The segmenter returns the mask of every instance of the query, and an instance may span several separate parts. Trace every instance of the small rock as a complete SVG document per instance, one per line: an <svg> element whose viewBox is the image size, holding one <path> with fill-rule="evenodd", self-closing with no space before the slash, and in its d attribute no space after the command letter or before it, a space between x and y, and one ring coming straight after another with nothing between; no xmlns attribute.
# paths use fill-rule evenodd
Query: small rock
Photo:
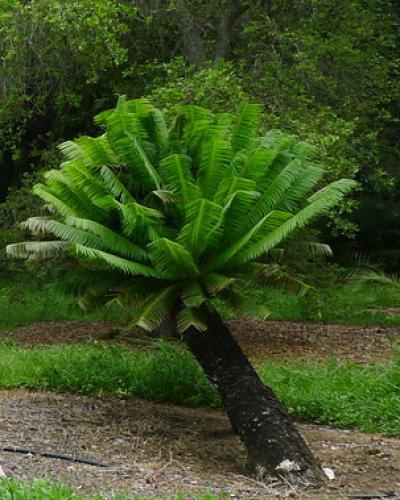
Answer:
<svg viewBox="0 0 400 500"><path fill-rule="evenodd" d="M324 466L323 471L329 480L334 480L335 478L335 474L332 468L325 467Z"/></svg>
<svg viewBox="0 0 400 500"><path fill-rule="evenodd" d="M0 477L6 477L6 475L2 467L0 465Z"/></svg>
<svg viewBox="0 0 400 500"><path fill-rule="evenodd" d="M276 468L276 470L282 470L286 472L298 471L301 470L300 465L295 462L288 459L284 459Z"/></svg>

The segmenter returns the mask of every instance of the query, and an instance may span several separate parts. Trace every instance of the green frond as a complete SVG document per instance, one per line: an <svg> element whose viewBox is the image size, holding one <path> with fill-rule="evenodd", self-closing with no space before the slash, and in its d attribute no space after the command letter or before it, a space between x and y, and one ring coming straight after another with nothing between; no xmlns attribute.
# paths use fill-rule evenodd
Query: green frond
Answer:
<svg viewBox="0 0 400 500"><path fill-rule="evenodd" d="M242 176L255 181L263 177L266 173L277 156L277 152L271 149L267 150L258 148L245 157L243 164L239 171Z"/></svg>
<svg viewBox="0 0 400 500"><path fill-rule="evenodd" d="M131 113L135 113L141 115L147 115L155 109L148 99L142 98L127 100L125 96L120 96L118 101L117 108L120 107L130 112Z"/></svg>
<svg viewBox="0 0 400 500"><path fill-rule="evenodd" d="M145 123L147 131L151 141L156 144L158 155L162 156L168 149L168 131L164 116L160 110L153 108L146 119Z"/></svg>
<svg viewBox="0 0 400 500"><path fill-rule="evenodd" d="M155 190L151 192L165 204L173 204L177 203L178 199L177 198L174 194L173 191L167 190Z"/></svg>
<svg viewBox="0 0 400 500"><path fill-rule="evenodd" d="M139 140L133 134L122 134L113 139L111 143L113 148L119 156L122 162L126 165L128 169L132 169L132 173L136 184L151 189L160 189L160 179L158 174L148 158Z"/></svg>
<svg viewBox="0 0 400 500"><path fill-rule="evenodd" d="M267 286L271 287L278 286L284 288L301 296L304 296L312 287L301 278L293 273L289 272L280 265L275 263L251 263L250 266L251 271L250 278L246 286L260 286L260 277L261 279L261 283L263 287ZM254 284L252 284L252 279L254 276Z"/></svg>
<svg viewBox="0 0 400 500"><path fill-rule="evenodd" d="M215 231L222 216L223 210L221 206L205 199L198 199L188 204L186 208L185 222L178 236L178 241L190 251L193 255L197 256L201 255L208 246L213 246L221 234Z"/></svg>
<svg viewBox="0 0 400 500"><path fill-rule="evenodd" d="M105 249L105 246L100 238L83 230L72 227L59 221L51 220L42 226L44 232L52 234L60 239L70 243L77 244L99 249Z"/></svg>
<svg viewBox="0 0 400 500"><path fill-rule="evenodd" d="M231 143L234 151L239 151L244 149L248 150L253 146L260 123L263 106L256 104L245 104L242 108L233 131Z"/></svg>
<svg viewBox="0 0 400 500"><path fill-rule="evenodd" d="M306 142L300 141L296 143L295 143L291 149L292 154L297 158L307 161L313 160L313 159L316 155L317 150L316 146Z"/></svg>
<svg viewBox="0 0 400 500"><path fill-rule="evenodd" d="M178 111L181 114L190 122L208 119L212 119L212 113L208 110L200 106L189 104L187 105L183 105L179 106Z"/></svg>
<svg viewBox="0 0 400 500"><path fill-rule="evenodd" d="M56 241L31 241L27 242L23 242L7 245L5 249L7 254L15 258L20 258L33 260L38 259L44 259L51 258L63 252L67 249L68 245L66 242Z"/></svg>
<svg viewBox="0 0 400 500"><path fill-rule="evenodd" d="M71 208L63 201L61 200L54 194L51 191L48 187L44 185L39 183L33 187L33 192L47 203L50 208L57 213L64 216L71 215L76 215L76 211Z"/></svg>
<svg viewBox="0 0 400 500"><path fill-rule="evenodd" d="M150 259L154 267L162 277L175 278L189 276L198 275L199 271L190 252L185 247L178 243L165 238L159 238L148 245Z"/></svg>
<svg viewBox="0 0 400 500"><path fill-rule="evenodd" d="M183 139L185 141L186 153L190 155L191 158L195 159L198 155L201 148L204 142L204 138L208 131L211 124L211 119L204 119L186 123L184 128Z"/></svg>
<svg viewBox="0 0 400 500"><path fill-rule="evenodd" d="M206 321L202 314L200 310L195 308L190 307L186 307L178 313L177 318L177 327L178 333L183 334L191 328L195 329L199 332L204 332L207 330Z"/></svg>
<svg viewBox="0 0 400 500"><path fill-rule="evenodd" d="M271 312L265 304L259 302L259 298L254 294L246 295L240 288L229 294L227 302L230 311L234 313L235 317L262 321L266 319L270 316Z"/></svg>
<svg viewBox="0 0 400 500"><path fill-rule="evenodd" d="M236 175L231 172L220 182L215 194L214 201L219 204L226 204L226 200L239 191L246 191L250 192L256 190L254 181Z"/></svg>
<svg viewBox="0 0 400 500"><path fill-rule="evenodd" d="M245 191L239 190L228 197L224 209L224 224L226 228L229 228L229 235L227 235L228 242L232 239L230 235L239 234L242 234L243 223L251 212L260 197L260 193L256 191Z"/></svg>
<svg viewBox="0 0 400 500"><path fill-rule="evenodd" d="M114 197L120 199L125 202L133 201L133 197L123 183L119 179L116 173L114 173L112 169L107 166L102 166L99 172L104 184L106 190L110 192Z"/></svg>
<svg viewBox="0 0 400 500"><path fill-rule="evenodd" d="M29 230L31 233L36 234L42 234L46 233L46 225L50 220L54 220L50 217L31 217L21 223L20 225L22 229Z"/></svg>
<svg viewBox="0 0 400 500"><path fill-rule="evenodd" d="M332 248L327 244L322 243L313 241L305 241L296 239L289 242L289 250L299 252L304 255L304 254L314 256L330 257L333 255Z"/></svg>
<svg viewBox="0 0 400 500"><path fill-rule="evenodd" d="M300 171L296 179L291 186L283 195L277 204L277 209L282 210L294 211L299 205L303 203L306 197L318 183L321 179L324 173L323 169L315 165L305 164L303 171Z"/></svg>
<svg viewBox="0 0 400 500"><path fill-rule="evenodd" d="M90 164L91 162L84 150L80 146L77 141L66 141L58 145L58 148L61 152L64 157L68 160L84 160L86 164Z"/></svg>
<svg viewBox="0 0 400 500"><path fill-rule="evenodd" d="M148 331L151 331L160 326L165 319L169 316L171 309L177 298L177 286L172 285L150 295L146 301L137 309L134 320L131 322L130 327L138 326Z"/></svg>
<svg viewBox="0 0 400 500"><path fill-rule="evenodd" d="M235 278L230 277L215 273L206 273L203 278L204 283L207 290L210 295L215 295L229 287L235 282Z"/></svg>
<svg viewBox="0 0 400 500"><path fill-rule="evenodd" d="M66 217L66 224L93 234L99 238L102 244L102 248L116 253L117 254L143 262L148 260L147 252L144 249L103 225L87 219L72 217Z"/></svg>
<svg viewBox="0 0 400 500"><path fill-rule="evenodd" d="M190 169L191 161L188 156L181 154L171 154L163 159L160 163L159 172L166 189L171 191L175 195L182 200L184 205L195 199L200 197L201 193L199 188L196 184Z"/></svg>
<svg viewBox="0 0 400 500"><path fill-rule="evenodd" d="M80 160L74 160L64 163L62 166L62 171L58 170L51 170L46 175L47 179L56 181L66 185L71 192L74 193L75 197L81 193L91 200L103 197L107 194L104 184L98 176L98 172L90 169Z"/></svg>
<svg viewBox="0 0 400 500"><path fill-rule="evenodd" d="M249 242L251 242L261 230L264 234L266 228L268 229L272 227L281 227L282 220L286 220L287 216L285 213L271 212L265 216L244 235L219 253L216 257L212 259L206 264L205 268L209 271L223 268L228 263L238 254L241 252L243 253Z"/></svg>
<svg viewBox="0 0 400 500"><path fill-rule="evenodd" d="M170 282L161 279L136 276L134 278L130 277L122 283L119 283L115 289L121 297L124 303L133 308L137 309L147 301L150 295L157 293L169 286Z"/></svg>
<svg viewBox="0 0 400 500"><path fill-rule="evenodd" d="M97 297L106 294L109 299L108 292L109 290L121 282L121 276L113 271L104 271L80 268L70 269L57 283L57 289L62 293L72 298L81 298L87 294L93 297Z"/></svg>
<svg viewBox="0 0 400 500"><path fill-rule="evenodd" d="M229 142L215 139L204 143L200 149L199 159L198 184L201 189L204 198L210 199L212 200L220 182L223 178L225 173L228 169L230 163L232 159L232 150Z"/></svg>
<svg viewBox="0 0 400 500"><path fill-rule="evenodd" d="M45 191L50 204L57 203L56 209L59 210L63 205L68 207L67 211L59 212L63 215L68 215L85 216L94 220L102 220L107 215L104 211L93 203L93 200L104 196L104 192L95 191L94 193L90 192L90 183L89 181L83 190L81 186L75 184L67 175L63 174L57 178L53 175L48 177L46 181L46 186L40 185L34 188L34 192L47 201Z"/></svg>
<svg viewBox="0 0 400 500"><path fill-rule="evenodd" d="M254 260L276 246L295 230L303 227L313 219L318 216L325 214L334 206L352 189L358 184L350 180L341 180L333 183L322 189L309 198L309 204L281 225L267 235L260 241L249 247L237 257L236 263L242 263Z"/></svg>
<svg viewBox="0 0 400 500"><path fill-rule="evenodd" d="M183 302L186 306L190 307L194 307L198 308L206 301L206 297L205 293L203 289L200 285L197 280L191 280L186 282L183 288L181 293Z"/></svg>
<svg viewBox="0 0 400 500"><path fill-rule="evenodd" d="M327 203L327 209L328 209L339 201L350 191L355 188L359 185L356 181L352 180L345 179L341 179L330 184L324 187L312 195L308 198L308 202L311 203L317 202L322 200Z"/></svg>
<svg viewBox="0 0 400 500"><path fill-rule="evenodd" d="M137 114L117 107L109 115L104 117L105 121L107 137L112 147L114 148L114 142L116 138L126 136L132 136L142 140L146 139L147 135L141 123Z"/></svg>
<svg viewBox="0 0 400 500"><path fill-rule="evenodd" d="M279 202L286 192L298 178L299 174L304 174L304 169L301 163L297 160L294 160L289 163L286 166L272 182L266 187L252 211L248 214L247 223L247 227L256 224L260 219L273 210L276 209Z"/></svg>
<svg viewBox="0 0 400 500"><path fill-rule="evenodd" d="M260 147L264 149L272 149L276 151L290 151L293 147L295 143L295 140L293 136L282 131L277 129L270 129L260 141Z"/></svg>
<svg viewBox="0 0 400 500"><path fill-rule="evenodd" d="M149 266L135 262L129 260L109 253L82 245L76 244L74 248L74 253L78 256L82 257L91 263L105 265L108 267L118 270L126 275L160 278L159 273Z"/></svg>
<svg viewBox="0 0 400 500"><path fill-rule="evenodd" d="M117 158L108 141L106 134L95 138L83 136L74 141L76 144L84 154L83 159L89 163L93 167L99 168L105 165L115 165L117 162Z"/></svg>
<svg viewBox="0 0 400 500"><path fill-rule="evenodd" d="M157 227L162 228L163 214L155 209L136 202L125 203L121 203L113 199L112 202L119 212L124 235L131 237L137 230L139 228L148 227L146 228Z"/></svg>

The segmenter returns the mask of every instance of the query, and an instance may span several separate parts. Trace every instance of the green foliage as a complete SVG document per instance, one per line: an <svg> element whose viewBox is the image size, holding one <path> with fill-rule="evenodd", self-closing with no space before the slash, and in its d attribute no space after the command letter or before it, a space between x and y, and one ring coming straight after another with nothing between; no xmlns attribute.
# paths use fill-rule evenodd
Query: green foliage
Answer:
<svg viewBox="0 0 400 500"><path fill-rule="evenodd" d="M82 500L83 497L74 493L69 487L59 483L55 483L47 479L38 479L30 482L9 478L0 478L0 495L2 499L7 500Z"/></svg>
<svg viewBox="0 0 400 500"><path fill-rule="evenodd" d="M2 499L7 500L94 500L101 500L104 498L111 500L145 500L149 497L136 496L132 497L129 493L113 494L107 494L106 498L101 495L96 494L84 497L74 493L71 488L63 484L54 482L49 479L38 479L28 482L10 478L0 478L0 494ZM206 493L203 495L190 496L191 500L216 500L224 496L216 496L210 493ZM183 500L188 497L180 494L164 497L165 500Z"/></svg>
<svg viewBox="0 0 400 500"><path fill-rule="evenodd" d="M150 330L159 326L173 310L178 320L178 330L182 333L191 326L202 330L204 307L215 307L215 298L237 313L262 319L268 314L263 304L257 304L258 290L266 285L269 253L282 247L290 236L296 241L296 232L340 202L356 183L342 179L315 191L324 170L312 162L313 148L273 129L260 138L258 132L262 109L256 104L244 105L236 119L225 114L214 114L196 105L182 106L168 129L160 111L145 100L127 100L120 96L116 108L102 113L95 119L104 129L103 135L97 138L85 137L60 145L65 160L60 169L47 172L43 183L34 186L34 192L45 201L49 216L29 218L24 225L35 234L52 235L52 240L19 243L7 246L8 254L28 259L51 258L65 252L92 272L92 282L79 288L88 295L104 300L117 298L127 306L134 304L137 316L131 324ZM226 283L222 291L214 288L215 273ZM313 245L313 249L325 253L323 246ZM99 271L103 271L104 287Z"/></svg>
<svg viewBox="0 0 400 500"><path fill-rule="evenodd" d="M2 343L0 351L0 384L2 388L22 387L53 390L66 390L88 395L117 394L121 396L136 396L145 399L192 405L210 404L214 406L219 405L219 397L209 383L199 366L185 350L172 348L167 344L161 343L146 351L130 351L121 346L106 346L97 344L70 345L24 349L7 340Z"/></svg>
<svg viewBox="0 0 400 500"><path fill-rule="evenodd" d="M0 28L1 32L0 49L2 60L0 67L0 174L4 183L0 188L0 200L4 198L8 186L19 186L18 176L50 160L54 144L61 137L67 136L76 128L81 129L98 107L102 99L101 88L112 94L112 78L127 59L127 48L121 43L128 30L128 24L136 14L136 9L111 0L84 0L65 2L57 0L35 0L28 2L17 0L0 0ZM95 95L96 90L101 94Z"/></svg>
<svg viewBox="0 0 400 500"><path fill-rule="evenodd" d="M130 351L118 346L107 347L96 344L44 347L24 349L6 339L0 346L0 386L4 388L23 387L52 390L65 390L86 394L115 394L188 405L219 405L219 397L193 358L184 350L161 343L145 351ZM354 427L366 432L381 432L390 435L400 434L400 423L397 417L400 410L400 356L393 363L362 366L347 362L331 361L325 364L315 364L311 361L280 363L269 361L259 363L258 370L264 382L271 386L288 410L299 419L343 427Z"/></svg>
<svg viewBox="0 0 400 500"><path fill-rule="evenodd" d="M243 86L249 94L266 103L268 123L297 134L318 146L319 153L332 178L358 176L366 190L373 190L375 200L393 190L393 181L398 186L399 178L397 173L398 155L391 130L398 134L398 107L399 92L398 25L394 4L383 0L369 2L340 0L334 4L325 0L313 2L269 2L264 12L255 8L245 22L242 37L234 55L242 64ZM330 222L335 231L354 236L355 224L349 220L349 214L355 209L355 205L347 207Z"/></svg>
<svg viewBox="0 0 400 500"><path fill-rule="evenodd" d="M363 366L348 362L344 363L334 360L325 364L314 365L309 362L280 364L266 362L259 367L260 374L264 381L268 381L284 403L289 412L304 420L340 427L355 427L365 432L381 432L391 435L399 435L400 429L396 416L400 409L400 394L399 390L400 374L399 356L392 365L379 365Z"/></svg>
<svg viewBox="0 0 400 500"><path fill-rule="evenodd" d="M158 107L167 113L175 113L181 104L195 104L209 109L216 112L237 112L243 104L249 101L249 94L245 91L240 77L235 69L233 64L229 62L221 62L217 65L199 70L189 66L181 56L166 63L155 63L152 67L148 65L147 70L153 72L153 78L149 86L149 98Z"/></svg>
<svg viewBox="0 0 400 500"><path fill-rule="evenodd" d="M52 275L45 269L41 274L36 273L33 281L31 273L19 274L0 278L0 331L7 331L13 328L38 322L104 319L113 319L117 321L127 321L128 317L122 313L116 305L92 313L84 312L67 296L60 293L57 282L62 277L58 274Z"/></svg>
<svg viewBox="0 0 400 500"><path fill-rule="evenodd" d="M346 323L379 325L400 325L400 315L386 315L384 308L397 308L400 301L400 293L396 287L377 283L341 284L328 275L326 269L319 272L319 278L327 283L325 287L321 284L312 288L304 295L297 293L302 284L294 283L291 291L281 287L267 288L261 296L261 301L269 311L271 320L309 321L328 323ZM74 300L60 292L58 282L63 279L62 274L50 275L46 272L40 280L32 280L31 274L17 275L18 280L0 278L0 331L8 331L16 327L38 322L81 320L108 320L119 323L128 323L133 320L134 310L122 310L115 300L109 307L83 311ZM202 322L193 309L188 308L187 313L180 316L180 321L185 325L192 321L198 329L202 330ZM223 290L231 281L215 273L209 276L210 286L219 291ZM194 289L187 287L185 291L185 301L188 305L203 300ZM71 282L65 284L79 289L79 283L74 282L75 271L69 270ZM226 319L235 318L234 314L221 305L221 311ZM81 307L91 305L90 296L85 303L80 303ZM78 273L83 282L83 273L80 269ZM86 276L91 284L91 276Z"/></svg>

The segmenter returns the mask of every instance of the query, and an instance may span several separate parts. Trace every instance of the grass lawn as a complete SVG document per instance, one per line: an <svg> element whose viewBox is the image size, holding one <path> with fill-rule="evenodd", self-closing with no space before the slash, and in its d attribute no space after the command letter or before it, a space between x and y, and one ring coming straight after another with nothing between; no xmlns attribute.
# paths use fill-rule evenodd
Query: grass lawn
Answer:
<svg viewBox="0 0 400 500"><path fill-rule="evenodd" d="M160 343L145 351L127 350L120 346L106 346L99 344L64 345L30 348L23 348L7 340L0 344L0 389L7 389L19 387L74 392L89 395L116 394L125 397L134 396L146 399L189 405L203 405L218 406L220 402L218 395L189 353L182 349ZM349 362L332 361L324 364L311 364L304 361L281 363L271 361L260 363L257 368L264 382L271 386L287 408L297 419L340 427L354 427L366 432L380 432L390 435L400 435L400 355L390 364L359 365Z"/></svg>

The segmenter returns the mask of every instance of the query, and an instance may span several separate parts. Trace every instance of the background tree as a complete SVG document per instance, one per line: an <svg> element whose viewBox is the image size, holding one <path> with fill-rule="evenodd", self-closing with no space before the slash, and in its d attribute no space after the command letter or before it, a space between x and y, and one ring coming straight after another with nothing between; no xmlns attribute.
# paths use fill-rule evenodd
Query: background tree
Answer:
<svg viewBox="0 0 400 500"><path fill-rule="evenodd" d="M90 117L112 103L112 94L148 95L161 107L170 111L175 103L192 102L218 110L235 110L243 101L254 100L265 105L265 128L279 127L317 145L320 161L326 165L330 181L346 176L358 178L362 189L343 201L319 227L335 247L382 254L386 266L395 271L399 267L398 212L396 202L399 185L398 165L399 39L397 2L383 0L293 1L201 0L86 0L66 3L60 0L0 0L0 81L0 200L4 201L9 188L18 189L22 184L22 175L47 166L56 159L55 143L61 138L68 139L79 133L95 133ZM365 213L377 214L377 222L384 211L395 214L380 224L380 246L376 246ZM0 215L0 240L7 242L14 237L9 228L9 207L20 195L14 195Z"/></svg>
<svg viewBox="0 0 400 500"><path fill-rule="evenodd" d="M129 101L121 97L116 108L97 115L96 122L105 129L100 137L84 137L60 145L66 161L59 168L45 173L45 183L36 185L33 191L45 201L49 215L29 218L24 225L34 233L54 235L55 240L18 243L7 247L11 255L28 258L50 258L62 252L72 255L79 265L77 272L70 274L70 291L90 299L117 300L136 311L132 324L152 331L171 316L186 343L220 393L233 428L247 446L249 466L260 475L283 477L298 484L317 484L324 476L302 438L270 389L264 386L217 311L226 306L238 316L263 319L268 315L261 294L271 273L268 256L313 219L335 206L354 185L354 181L338 180L312 193L322 177L324 170L312 161L312 147L274 129L258 138L261 109L259 105L245 105L236 119L229 113L216 114L197 106L184 106L168 128L162 113L144 100ZM306 241L317 252L326 253L326 245Z"/></svg>

